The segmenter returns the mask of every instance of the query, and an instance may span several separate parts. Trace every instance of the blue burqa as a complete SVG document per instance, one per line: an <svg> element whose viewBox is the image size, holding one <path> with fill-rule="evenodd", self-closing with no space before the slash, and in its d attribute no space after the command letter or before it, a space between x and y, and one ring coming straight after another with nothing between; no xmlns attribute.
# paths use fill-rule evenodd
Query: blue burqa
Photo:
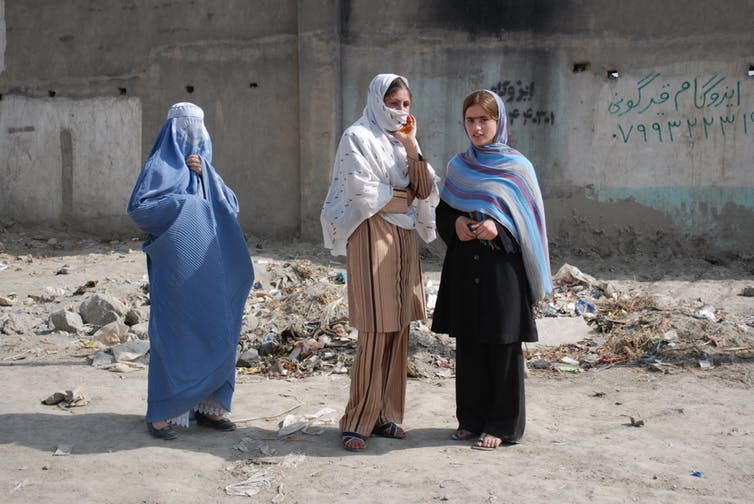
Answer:
<svg viewBox="0 0 754 504"><path fill-rule="evenodd" d="M203 111L191 103L180 103L171 107L168 117L135 185L127 211L137 225L149 235L142 248L146 254L150 288L151 309L148 332L151 344L148 381L148 402L146 423L180 417L203 401L211 401L230 412L235 380L236 351L246 299L255 276L245 239L237 219L238 203L236 196L224 183L211 164L212 154L211 141L203 122ZM197 154L202 159L202 176L190 170L185 161L190 154Z"/></svg>

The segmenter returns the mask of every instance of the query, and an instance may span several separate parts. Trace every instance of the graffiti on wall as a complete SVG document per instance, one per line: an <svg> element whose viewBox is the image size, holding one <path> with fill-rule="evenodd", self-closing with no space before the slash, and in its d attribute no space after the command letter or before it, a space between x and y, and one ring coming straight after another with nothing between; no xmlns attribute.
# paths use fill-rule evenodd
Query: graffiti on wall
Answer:
<svg viewBox="0 0 754 504"><path fill-rule="evenodd" d="M554 112L549 110L537 110L536 108L527 106L533 99L535 90L535 82L524 82L520 80L514 81L504 80L488 88L492 91L498 94L502 99L507 109L509 125L512 126L519 122L523 125L553 125L555 120Z"/></svg>
<svg viewBox="0 0 754 504"><path fill-rule="evenodd" d="M734 80L725 75L698 76L678 82L664 81L660 72L651 72L638 81L625 95L616 92L607 105L608 114L617 119L613 136L625 143L636 141L646 143L672 143L680 139L706 140L719 135L723 137L733 134L754 134L754 110L747 110L742 97L742 85L740 80Z"/></svg>

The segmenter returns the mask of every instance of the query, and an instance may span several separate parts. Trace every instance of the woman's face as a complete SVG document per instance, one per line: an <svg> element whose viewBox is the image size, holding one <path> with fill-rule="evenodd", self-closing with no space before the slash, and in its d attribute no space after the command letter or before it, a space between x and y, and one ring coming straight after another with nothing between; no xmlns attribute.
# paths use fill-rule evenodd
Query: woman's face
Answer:
<svg viewBox="0 0 754 504"><path fill-rule="evenodd" d="M486 112L484 108L477 104L467 107L464 119L465 127L468 135L471 141L475 146L479 147L493 143L497 132L497 119L492 117Z"/></svg>
<svg viewBox="0 0 754 504"><path fill-rule="evenodd" d="M397 89L384 98L384 104L389 108L403 112L408 113L410 112L411 98L407 89Z"/></svg>

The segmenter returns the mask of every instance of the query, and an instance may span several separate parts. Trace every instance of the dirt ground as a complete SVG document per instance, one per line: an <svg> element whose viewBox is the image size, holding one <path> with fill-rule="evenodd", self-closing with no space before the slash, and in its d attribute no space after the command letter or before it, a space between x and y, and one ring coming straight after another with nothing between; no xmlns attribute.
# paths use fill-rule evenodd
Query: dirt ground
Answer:
<svg viewBox="0 0 754 504"><path fill-rule="evenodd" d="M0 406L0 490L3 502L157 503L212 502L339 503L355 502L572 503L592 502L749 503L754 482L754 297L742 294L754 286L753 257L683 257L671 252L603 258L595 254L552 254L553 273L567 263L609 285L613 297L590 298L600 309L591 322L612 334L565 347L530 349L526 433L521 444L485 452L470 449L470 443L449 440L455 425L451 342L436 339L449 352L433 356L430 367L409 380L404 427L410 432L406 441L370 438L368 452L355 454L342 450L336 425L348 395L349 377L337 368L348 359L307 372L273 373L271 367L240 368L232 415L239 427L234 433L220 433L193 425L169 443L151 438L145 430L146 369L115 373L89 364L94 351L89 332L74 334L53 330L47 322L51 312L74 306L94 291L132 300L145 281L145 262L138 240L106 242L90 237L5 226L0 233ZM249 238L255 266L261 283L276 282L272 267L333 273L343 270L343 264L314 244L282 244ZM76 390L83 397L79 406L47 405L41 402L56 391ZM427 251L423 264L427 283L439 281L440 258ZM266 331L265 322L246 321L247 340L255 341ZM569 311L572 287L560 289L560 303L550 308ZM264 309L255 304L248 317L274 315L269 295ZM552 366L568 355L580 362L575 368ZM96 285L76 296L75 289L96 279ZM418 328L411 338L429 338ZM281 436L281 421L293 434ZM645 304L631 317L639 299Z"/></svg>

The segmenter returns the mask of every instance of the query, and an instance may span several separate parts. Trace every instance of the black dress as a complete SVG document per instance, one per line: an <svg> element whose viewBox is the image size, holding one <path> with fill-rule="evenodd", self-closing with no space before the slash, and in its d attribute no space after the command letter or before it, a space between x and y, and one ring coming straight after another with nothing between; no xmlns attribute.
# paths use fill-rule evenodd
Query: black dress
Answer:
<svg viewBox="0 0 754 504"><path fill-rule="evenodd" d="M516 442L523 434L525 423L524 366L521 342L537 341L537 329L532 315L530 291L520 248L508 230L498 223L498 237L487 245L480 240L460 241L455 233L455 222L458 217L466 214L441 201L436 210L437 230L447 246L439 290L433 316L432 331L456 337L456 398L459 427L473 432L493 434L507 442Z"/></svg>

